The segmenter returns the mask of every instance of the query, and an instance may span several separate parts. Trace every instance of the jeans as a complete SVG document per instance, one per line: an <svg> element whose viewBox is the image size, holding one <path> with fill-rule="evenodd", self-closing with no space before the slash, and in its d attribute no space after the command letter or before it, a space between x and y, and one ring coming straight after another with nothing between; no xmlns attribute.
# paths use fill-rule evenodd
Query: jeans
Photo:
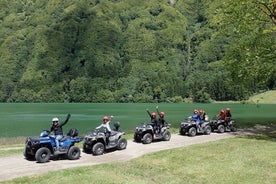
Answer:
<svg viewBox="0 0 276 184"><path fill-rule="evenodd" d="M62 139L63 135L56 135L55 138L56 145L57 151L59 148L59 141Z"/></svg>

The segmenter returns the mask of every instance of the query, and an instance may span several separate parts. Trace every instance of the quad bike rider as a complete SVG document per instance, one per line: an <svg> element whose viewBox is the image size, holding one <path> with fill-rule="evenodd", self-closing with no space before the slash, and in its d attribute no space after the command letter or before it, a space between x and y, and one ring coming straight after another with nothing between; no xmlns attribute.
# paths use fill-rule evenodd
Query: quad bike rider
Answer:
<svg viewBox="0 0 276 184"><path fill-rule="evenodd" d="M232 116L230 108L226 108L226 111L223 110L225 109L221 109L220 113L216 115L217 116L210 121L211 123L212 132L214 132L216 129L218 133L222 133L226 131L230 131L235 132L237 131L237 127L235 121L231 118Z"/></svg>
<svg viewBox="0 0 276 184"><path fill-rule="evenodd" d="M105 116L103 118L103 124L97 127L91 132L87 133L84 138L83 151L86 153L91 153L94 155L102 155L105 151L113 149L116 149L121 150L126 149L127 145L127 141L126 139L122 137L125 133L119 129L120 127L120 123L115 121L114 125L114 129L110 129L111 118L112 120L113 116L109 117Z"/></svg>
<svg viewBox="0 0 276 184"><path fill-rule="evenodd" d="M149 144L154 140L160 140L169 141L171 137L171 134L168 129L170 125L164 120L164 116L165 114L164 112L160 112L160 114L158 110L159 117L160 116L158 121L156 118L156 112L150 113L147 108L146 112L150 115L151 119L151 123L143 123L137 126L136 127L134 135L134 141L138 142L142 142L144 144Z"/></svg>
<svg viewBox="0 0 276 184"><path fill-rule="evenodd" d="M208 135L211 133L211 129L210 122L206 121L206 117L205 120L202 120L200 117L199 111L196 109L195 108L194 113L192 116L188 117L188 119L182 122L181 122L179 130L179 132L181 135L185 135L186 133L190 136L194 136L198 134L204 134Z"/></svg>
<svg viewBox="0 0 276 184"><path fill-rule="evenodd" d="M51 134L50 130L45 130L41 132L40 136L28 137L27 137L25 145L24 154L25 158L28 160L37 160L37 162L41 163L48 162L52 156L56 157L57 156L66 156L68 159L73 160L79 159L80 155L80 150L76 145L75 147L75 143L81 142L83 139L82 137L78 136L78 132L77 129L73 128L68 132L66 136L64 136L61 127L66 124L70 117L69 113L67 117L64 124L64 122L60 124L56 122L53 122L53 126L56 128L50 129L54 131L55 133L55 129L57 133L62 133L62 136L57 140L56 135L60 135L61 134ZM54 121L57 118L53 118Z"/></svg>

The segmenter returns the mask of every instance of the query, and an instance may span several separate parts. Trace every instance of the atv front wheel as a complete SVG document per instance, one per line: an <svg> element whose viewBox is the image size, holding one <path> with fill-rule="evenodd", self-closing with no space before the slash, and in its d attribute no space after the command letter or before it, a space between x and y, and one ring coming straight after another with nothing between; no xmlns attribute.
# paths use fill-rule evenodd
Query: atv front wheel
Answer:
<svg viewBox="0 0 276 184"><path fill-rule="evenodd" d="M102 155L104 152L104 147L103 143L99 142L95 144L92 149L92 154L95 155Z"/></svg>
<svg viewBox="0 0 276 184"><path fill-rule="evenodd" d="M181 128L179 132L181 135L185 135L186 133L186 131L185 130Z"/></svg>
<svg viewBox="0 0 276 184"><path fill-rule="evenodd" d="M218 128L218 133L224 133L225 129L224 125L219 125Z"/></svg>
<svg viewBox="0 0 276 184"><path fill-rule="evenodd" d="M69 160L75 160L79 159L80 155L80 151L79 147L73 146L71 147L70 148L67 155Z"/></svg>
<svg viewBox="0 0 276 184"><path fill-rule="evenodd" d="M140 141L141 143L141 137L139 136L135 133L134 137L134 141L139 143Z"/></svg>
<svg viewBox="0 0 276 184"><path fill-rule="evenodd" d="M165 141L169 141L171 137L171 133L169 131L165 131L167 132L164 132L163 139Z"/></svg>
<svg viewBox="0 0 276 184"><path fill-rule="evenodd" d="M27 154L27 150L25 147L23 154L27 161L28 160L34 160L35 158L35 156L28 153Z"/></svg>
<svg viewBox="0 0 276 184"><path fill-rule="evenodd" d="M143 137L143 144L150 144L152 142L153 138L153 137L150 133L146 133Z"/></svg>
<svg viewBox="0 0 276 184"><path fill-rule="evenodd" d="M195 127L191 127L188 131L188 135L192 137L196 135L196 131L197 132Z"/></svg>
<svg viewBox="0 0 276 184"><path fill-rule="evenodd" d="M48 162L50 158L51 153L49 149L45 147L41 147L43 148L39 148L36 153L35 156L35 160L36 158L37 162L42 163Z"/></svg>
<svg viewBox="0 0 276 184"><path fill-rule="evenodd" d="M127 140L125 138L121 138L118 140L117 149L120 150L126 149L127 144Z"/></svg>

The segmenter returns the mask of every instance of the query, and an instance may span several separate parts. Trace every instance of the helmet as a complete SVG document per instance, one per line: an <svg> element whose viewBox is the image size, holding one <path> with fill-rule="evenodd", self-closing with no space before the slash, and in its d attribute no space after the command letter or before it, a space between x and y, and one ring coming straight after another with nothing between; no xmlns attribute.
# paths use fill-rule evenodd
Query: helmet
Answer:
<svg viewBox="0 0 276 184"><path fill-rule="evenodd" d="M164 117L165 113L164 112L160 112L160 116L163 117Z"/></svg>
<svg viewBox="0 0 276 184"><path fill-rule="evenodd" d="M195 108L194 113L198 113L198 110L196 109Z"/></svg>
<svg viewBox="0 0 276 184"><path fill-rule="evenodd" d="M222 110L219 112L224 113L225 112L224 109L220 109Z"/></svg>
<svg viewBox="0 0 276 184"><path fill-rule="evenodd" d="M52 122L58 122L60 120L56 117L55 116L52 120Z"/></svg>
<svg viewBox="0 0 276 184"><path fill-rule="evenodd" d="M104 116L103 119L103 121L108 121L110 119L106 116Z"/></svg>
<svg viewBox="0 0 276 184"><path fill-rule="evenodd" d="M155 118L156 117L156 113L153 112L151 115L151 117Z"/></svg>
<svg viewBox="0 0 276 184"><path fill-rule="evenodd" d="M226 111L229 112L230 112L230 108L226 108Z"/></svg>

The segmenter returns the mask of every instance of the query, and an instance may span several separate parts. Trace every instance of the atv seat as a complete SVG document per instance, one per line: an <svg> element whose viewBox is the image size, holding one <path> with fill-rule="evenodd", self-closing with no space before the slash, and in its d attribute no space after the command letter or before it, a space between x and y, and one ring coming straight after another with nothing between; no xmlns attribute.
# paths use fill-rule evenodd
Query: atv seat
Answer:
<svg viewBox="0 0 276 184"><path fill-rule="evenodd" d="M119 132L117 131L111 131L110 136L113 136L117 134Z"/></svg>

